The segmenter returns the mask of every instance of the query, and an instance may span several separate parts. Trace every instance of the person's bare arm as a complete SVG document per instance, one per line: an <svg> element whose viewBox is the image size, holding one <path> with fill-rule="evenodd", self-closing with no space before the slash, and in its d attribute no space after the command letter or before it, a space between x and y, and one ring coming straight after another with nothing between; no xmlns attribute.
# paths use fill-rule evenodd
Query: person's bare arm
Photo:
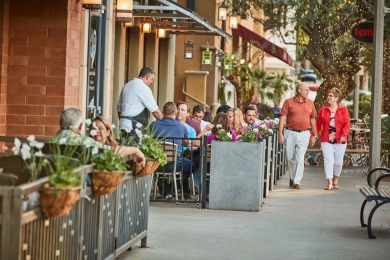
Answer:
<svg viewBox="0 0 390 260"><path fill-rule="evenodd" d="M281 115L280 120L279 118L278 134L279 132L278 136L278 140L280 144L283 144L284 143L284 139L283 130L286 120L286 115Z"/></svg>
<svg viewBox="0 0 390 260"><path fill-rule="evenodd" d="M163 116L160 110L158 108L156 111L152 112L153 116L158 120L162 119Z"/></svg>
<svg viewBox="0 0 390 260"><path fill-rule="evenodd" d="M116 147L115 148L115 152L120 155L124 156L128 155L132 155L134 161L142 165L143 168L145 165L146 160L144 155L139 149L135 147L122 146L118 146Z"/></svg>

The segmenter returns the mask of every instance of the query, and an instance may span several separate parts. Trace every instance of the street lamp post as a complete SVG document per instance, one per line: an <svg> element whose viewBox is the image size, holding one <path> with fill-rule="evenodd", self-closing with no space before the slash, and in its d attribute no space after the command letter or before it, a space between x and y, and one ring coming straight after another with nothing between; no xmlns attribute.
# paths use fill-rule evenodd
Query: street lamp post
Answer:
<svg viewBox="0 0 390 260"><path fill-rule="evenodd" d="M380 166L381 138L381 122L382 100L382 87L383 65L383 51L384 23L384 19L385 11L384 0L376 0L375 3L374 33L374 47L373 54L374 58L373 65L374 63L373 78L372 96L371 103L371 128L370 133L369 166L370 170Z"/></svg>

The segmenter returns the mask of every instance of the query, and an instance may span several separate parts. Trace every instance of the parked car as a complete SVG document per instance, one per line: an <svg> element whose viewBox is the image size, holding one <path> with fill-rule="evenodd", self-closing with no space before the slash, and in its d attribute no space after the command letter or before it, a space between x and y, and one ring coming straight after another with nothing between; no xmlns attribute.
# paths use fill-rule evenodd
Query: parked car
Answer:
<svg viewBox="0 0 390 260"><path fill-rule="evenodd" d="M307 70L303 72L301 76L301 81L304 82L313 82L315 83L317 79L317 75L315 74L313 70Z"/></svg>

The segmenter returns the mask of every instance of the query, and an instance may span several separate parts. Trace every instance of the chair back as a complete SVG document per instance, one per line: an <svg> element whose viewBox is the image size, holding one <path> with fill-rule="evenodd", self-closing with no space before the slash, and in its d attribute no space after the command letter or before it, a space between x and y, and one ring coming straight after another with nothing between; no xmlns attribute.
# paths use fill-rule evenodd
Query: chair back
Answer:
<svg viewBox="0 0 390 260"><path fill-rule="evenodd" d="M167 142L166 141L163 145L163 149L167 157L167 162L175 162L177 161L177 157L178 145L173 143Z"/></svg>
<svg viewBox="0 0 390 260"><path fill-rule="evenodd" d="M210 163L211 161L211 144L208 144L207 147L207 162Z"/></svg>

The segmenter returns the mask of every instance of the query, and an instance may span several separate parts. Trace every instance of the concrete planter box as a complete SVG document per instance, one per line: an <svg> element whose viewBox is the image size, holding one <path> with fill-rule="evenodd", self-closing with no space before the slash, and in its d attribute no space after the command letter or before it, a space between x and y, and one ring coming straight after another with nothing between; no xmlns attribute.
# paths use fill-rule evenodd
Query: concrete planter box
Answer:
<svg viewBox="0 0 390 260"><path fill-rule="evenodd" d="M211 148L210 182L209 205L209 209L250 211L258 211L263 202L264 172L264 160L265 154L263 142L252 143L238 142L225 142L213 141Z"/></svg>

